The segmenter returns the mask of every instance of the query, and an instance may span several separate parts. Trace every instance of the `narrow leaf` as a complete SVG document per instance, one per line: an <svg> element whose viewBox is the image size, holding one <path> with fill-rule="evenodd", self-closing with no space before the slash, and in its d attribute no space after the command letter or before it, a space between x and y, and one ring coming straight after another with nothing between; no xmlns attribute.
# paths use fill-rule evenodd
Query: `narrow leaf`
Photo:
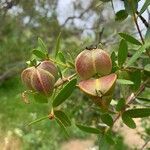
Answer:
<svg viewBox="0 0 150 150"><path fill-rule="evenodd" d="M59 118L55 117L55 119L57 123L61 128L64 132L66 136L66 137L70 137L69 136L68 132L65 126L61 121Z"/></svg>
<svg viewBox="0 0 150 150"><path fill-rule="evenodd" d="M99 129L95 128L82 125L76 124L77 127L81 130L88 133L98 134L102 133L101 132Z"/></svg>
<svg viewBox="0 0 150 150"><path fill-rule="evenodd" d="M29 123L28 126L32 125L33 124L37 123L43 120L48 119L49 116L46 116L42 117Z"/></svg>
<svg viewBox="0 0 150 150"><path fill-rule="evenodd" d="M75 68L74 63L73 63L70 61L66 62L73 68Z"/></svg>
<svg viewBox="0 0 150 150"><path fill-rule="evenodd" d="M113 121L112 117L108 114L103 114L102 116L101 114L101 119L103 122L104 123L109 126L112 126L113 125Z"/></svg>
<svg viewBox="0 0 150 150"><path fill-rule="evenodd" d="M145 35L145 43L146 43L150 41L150 27L148 27Z"/></svg>
<svg viewBox="0 0 150 150"><path fill-rule="evenodd" d="M35 101L39 103L48 103L48 98L45 96L39 93L35 93L34 96Z"/></svg>
<svg viewBox="0 0 150 150"><path fill-rule="evenodd" d="M77 80L78 79L73 79L67 83L65 87L64 85L64 87L57 95L54 99L53 103L53 107L57 107L58 106L66 100L72 93L76 86Z"/></svg>
<svg viewBox="0 0 150 150"><path fill-rule="evenodd" d="M65 126L71 126L71 121L68 117L64 112L59 110L55 110L54 113L55 117L59 118L59 119L64 125Z"/></svg>
<svg viewBox="0 0 150 150"><path fill-rule="evenodd" d="M117 66L116 62L117 58L115 52L113 51L111 55L112 65L112 71L110 72L115 72L116 71L118 66Z"/></svg>
<svg viewBox="0 0 150 150"><path fill-rule="evenodd" d="M66 60L62 52L59 52L58 55L60 61L64 63L66 63Z"/></svg>
<svg viewBox="0 0 150 150"><path fill-rule="evenodd" d="M123 79L117 79L117 83L120 84L126 85L130 85L134 84L132 81Z"/></svg>
<svg viewBox="0 0 150 150"><path fill-rule="evenodd" d="M145 50L146 52L146 47L147 49L149 45L150 46L150 44L149 44L148 43L140 47L137 51L130 59L127 63L126 66L127 67L131 66L141 55Z"/></svg>
<svg viewBox="0 0 150 150"><path fill-rule="evenodd" d="M150 4L150 0L145 0L145 2L141 9L139 13L141 16L142 12L143 14L145 10L149 8L148 7Z"/></svg>
<svg viewBox="0 0 150 150"><path fill-rule="evenodd" d="M32 53L36 56L41 59L45 59L46 57L45 53L44 53L39 50L33 50Z"/></svg>
<svg viewBox="0 0 150 150"><path fill-rule="evenodd" d="M131 81L135 84L131 86L132 90L134 91L138 90L139 86L140 88L141 80L141 71L139 70L132 70L129 75L130 75L130 77Z"/></svg>
<svg viewBox="0 0 150 150"><path fill-rule="evenodd" d="M120 21L125 20L128 16L128 12L127 14L126 10L122 10L118 11L115 15L116 15L115 18L116 21Z"/></svg>
<svg viewBox="0 0 150 150"><path fill-rule="evenodd" d="M61 31L58 36L56 41L55 52L55 58L56 58L60 49L60 43L61 35Z"/></svg>
<svg viewBox="0 0 150 150"><path fill-rule="evenodd" d="M40 37L39 39L38 37L38 44L42 51L46 51L47 53L47 48L45 44Z"/></svg>
<svg viewBox="0 0 150 150"><path fill-rule="evenodd" d="M125 115L126 114L132 118L141 118L150 116L150 108L135 108L137 109L132 109L125 111Z"/></svg>
<svg viewBox="0 0 150 150"><path fill-rule="evenodd" d="M130 35L125 33L119 33L120 36L127 41L133 44L138 45L142 45L141 42L140 42L136 39Z"/></svg>
<svg viewBox="0 0 150 150"><path fill-rule="evenodd" d="M59 75L62 80L63 76L61 70L59 66L57 66L58 72Z"/></svg>
<svg viewBox="0 0 150 150"><path fill-rule="evenodd" d="M136 125L133 119L125 113L122 114L122 119L125 124L130 128L135 129L136 127Z"/></svg>
<svg viewBox="0 0 150 150"><path fill-rule="evenodd" d="M117 104L116 107L116 111L120 111L124 109L125 107L125 100L126 99L123 98L119 99Z"/></svg>
<svg viewBox="0 0 150 150"><path fill-rule="evenodd" d="M121 68L124 63L127 57L128 51L128 46L125 40L122 39L119 46L118 55L118 64Z"/></svg>

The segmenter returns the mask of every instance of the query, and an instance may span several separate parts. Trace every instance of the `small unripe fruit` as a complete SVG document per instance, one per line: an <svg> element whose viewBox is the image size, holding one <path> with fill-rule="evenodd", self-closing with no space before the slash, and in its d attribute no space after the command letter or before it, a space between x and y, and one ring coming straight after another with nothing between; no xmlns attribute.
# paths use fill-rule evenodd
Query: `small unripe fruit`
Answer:
<svg viewBox="0 0 150 150"><path fill-rule="evenodd" d="M57 69L54 64L50 61L46 61L42 62L39 66L35 67L30 67L26 69L22 72L21 77L23 82L28 88L32 90L46 95L50 95L53 91L55 82L56 81L55 74L57 77Z"/></svg>
<svg viewBox="0 0 150 150"><path fill-rule="evenodd" d="M81 90L92 98L95 103L99 105L99 106L104 108L106 109L110 103L110 101L111 101L114 89L117 77L117 75L113 73L114 74L107 75L97 79L91 79L85 80L80 82L79 85L80 90Z"/></svg>
<svg viewBox="0 0 150 150"><path fill-rule="evenodd" d="M96 74L100 74L98 75L102 76L106 75L110 73L112 68L112 64L111 59L107 52L103 50L99 49L94 49L90 50L85 50L80 53L77 57L75 61L75 67L77 72L82 79L88 79L95 75Z"/></svg>

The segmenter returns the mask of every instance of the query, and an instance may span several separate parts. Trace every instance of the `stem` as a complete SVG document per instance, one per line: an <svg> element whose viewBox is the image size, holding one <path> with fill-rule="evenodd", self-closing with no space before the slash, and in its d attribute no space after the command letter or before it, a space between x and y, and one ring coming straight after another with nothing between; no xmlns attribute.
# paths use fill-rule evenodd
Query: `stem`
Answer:
<svg viewBox="0 0 150 150"><path fill-rule="evenodd" d="M140 30L140 28L137 21L136 12L134 12L134 10L133 3L130 5L132 5L133 17L133 19L135 23L137 29L140 37L143 44L145 43L144 39ZM146 49L146 52L149 57L150 57L150 55L148 49ZM131 2L132 2L132 1L131 0Z"/></svg>
<svg viewBox="0 0 150 150"><path fill-rule="evenodd" d="M149 24L146 20L142 15L141 16L137 10L136 13L139 17L147 29L149 26Z"/></svg>
<svg viewBox="0 0 150 150"><path fill-rule="evenodd" d="M78 74L75 73L73 74L72 75L68 77L60 78L58 79L54 86L56 88L65 83L69 81Z"/></svg>
<svg viewBox="0 0 150 150"><path fill-rule="evenodd" d="M29 126L33 124L37 123L43 120L48 119L49 116L45 116L43 117L42 117L33 121L28 124L28 126Z"/></svg>
<svg viewBox="0 0 150 150"><path fill-rule="evenodd" d="M144 150L146 146L150 141L149 139L148 142L147 140L141 148L141 150Z"/></svg>
<svg viewBox="0 0 150 150"><path fill-rule="evenodd" d="M70 65L66 64L64 64L53 59L49 58L50 61L51 59L51 61L64 67L71 68L72 68Z"/></svg>
<svg viewBox="0 0 150 150"><path fill-rule="evenodd" d="M144 90L146 83L150 82L149 81L149 79L147 79L147 80L143 82L139 88L135 93L131 93L126 100L127 104L125 105L128 105L132 103L133 103L133 102L138 95ZM114 125L116 121L120 118L121 114L127 109L125 109L120 112L118 114L115 119L114 118L113 125Z"/></svg>
<svg viewBox="0 0 150 150"><path fill-rule="evenodd" d="M137 21L136 15L133 11L133 19L137 28L139 34L142 42L144 44L145 43L141 32Z"/></svg>

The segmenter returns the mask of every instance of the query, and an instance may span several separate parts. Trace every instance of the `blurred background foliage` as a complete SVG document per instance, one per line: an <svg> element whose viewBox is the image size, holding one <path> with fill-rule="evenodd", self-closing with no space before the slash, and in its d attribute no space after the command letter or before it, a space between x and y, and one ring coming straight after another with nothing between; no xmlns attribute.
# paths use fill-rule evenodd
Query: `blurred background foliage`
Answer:
<svg viewBox="0 0 150 150"><path fill-rule="evenodd" d="M48 111L47 105L43 105L36 103L32 100L30 105L26 105L22 102L21 93L25 88L22 86L20 78L20 73L25 66L25 62L30 58L31 50L37 46L37 40L39 36L47 45L50 55L54 54L56 39L61 31L61 44L60 48L65 54L69 53L74 59L77 54L87 46L100 43L103 45L103 48L107 49L110 53L118 48L119 39L118 32L127 32L137 36L135 28L131 18L129 17L122 22L115 22L115 12L122 7L122 1L118 0L114 3L117 5L112 6L112 4L109 0L105 1L93 0L81 1L69 0L64 1L62 0L33 0L29 1L21 0L1 0L0 3L0 63L0 139L10 134L19 137L21 144L20 149L47 150L47 149L54 150L60 149L60 143L67 140L59 127L52 121L45 120L33 126L27 127L26 124L37 118L47 115ZM76 90L67 102L63 106L63 108L70 117L74 123L75 121L73 118L82 123L91 124L96 121L99 121L99 111L95 111L94 108L88 106L93 106L92 102L85 96L81 94ZM77 138L89 138L88 134L83 133L73 126L71 126L69 130L70 135L70 139ZM124 149L128 148L123 143L120 135L116 135L116 144L113 149L119 149L120 145ZM145 28L141 29L144 33Z"/></svg>

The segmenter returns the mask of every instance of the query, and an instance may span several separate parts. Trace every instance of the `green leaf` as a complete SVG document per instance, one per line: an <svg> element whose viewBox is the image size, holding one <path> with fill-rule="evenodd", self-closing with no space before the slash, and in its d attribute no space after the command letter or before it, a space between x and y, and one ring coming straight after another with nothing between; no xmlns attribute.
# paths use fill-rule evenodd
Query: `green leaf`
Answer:
<svg viewBox="0 0 150 150"><path fill-rule="evenodd" d="M36 59L32 59L32 60L26 62L28 66L36 66L37 64L37 60Z"/></svg>
<svg viewBox="0 0 150 150"><path fill-rule="evenodd" d="M43 51L37 50L33 50L32 53L36 56L41 59L45 59L46 57L45 53L41 52Z"/></svg>
<svg viewBox="0 0 150 150"><path fill-rule="evenodd" d="M47 48L45 44L40 37L39 39L38 37L38 44L42 51L49 53L47 51Z"/></svg>
<svg viewBox="0 0 150 150"><path fill-rule="evenodd" d="M63 75L59 66L57 66L58 72L59 75L62 80L63 76Z"/></svg>
<svg viewBox="0 0 150 150"><path fill-rule="evenodd" d="M53 103L53 107L57 107L58 106L66 100L72 93L76 86L77 80L78 79L73 79L67 83L66 86L63 87L63 88L57 95L54 99Z"/></svg>
<svg viewBox="0 0 150 150"><path fill-rule="evenodd" d="M138 0L124 0L124 5L127 12L132 15L134 13L135 13L138 7Z"/></svg>
<svg viewBox="0 0 150 150"><path fill-rule="evenodd" d="M125 107L125 100L126 99L123 98L119 99L117 104L116 107L116 111L120 111L124 109Z"/></svg>
<svg viewBox="0 0 150 150"><path fill-rule="evenodd" d="M126 10L121 10L117 12L115 18L116 21L120 21L125 20L128 16L128 12L127 14Z"/></svg>
<svg viewBox="0 0 150 150"><path fill-rule="evenodd" d="M49 116L45 116L43 117L42 117L33 121L28 124L28 126L29 126L33 124L37 123L43 120L48 119Z"/></svg>
<svg viewBox="0 0 150 150"><path fill-rule="evenodd" d="M132 81L123 79L117 79L117 83L120 84L126 85L130 85L134 84Z"/></svg>
<svg viewBox="0 0 150 150"><path fill-rule="evenodd" d="M145 10L149 8L148 7L150 4L150 0L145 0L145 2L140 11L139 14L140 16L143 12L144 13Z"/></svg>
<svg viewBox="0 0 150 150"><path fill-rule="evenodd" d="M108 130L107 133L105 133L106 138L107 142L111 145L115 144L113 132L112 134L112 131Z"/></svg>
<svg viewBox="0 0 150 150"><path fill-rule="evenodd" d="M118 55L118 64L121 68L124 63L127 57L128 51L128 46L125 40L122 39L119 46Z"/></svg>
<svg viewBox="0 0 150 150"><path fill-rule="evenodd" d="M110 72L115 72L117 70L117 66L116 62L117 58L115 52L113 51L111 55L112 65L112 71Z"/></svg>
<svg viewBox="0 0 150 150"><path fill-rule="evenodd" d="M130 35L125 33L119 33L120 36L127 41L133 44L138 45L142 45L141 42L140 42L136 39Z"/></svg>
<svg viewBox="0 0 150 150"><path fill-rule="evenodd" d="M64 63L66 63L66 60L62 52L58 52L58 56L60 61Z"/></svg>
<svg viewBox="0 0 150 150"><path fill-rule="evenodd" d="M129 73L131 81L135 84L131 86L132 90L134 91L138 90L139 86L140 88L141 80L141 71L139 70L132 70L132 72L130 72L130 75Z"/></svg>
<svg viewBox="0 0 150 150"><path fill-rule="evenodd" d="M132 118L141 118L150 116L150 108L134 108L136 109L131 109L124 112L124 113Z"/></svg>
<svg viewBox="0 0 150 150"><path fill-rule="evenodd" d="M113 125L113 121L112 117L108 114L103 114L102 116L101 114L101 119L103 122L104 123L109 126L112 126Z"/></svg>
<svg viewBox="0 0 150 150"><path fill-rule="evenodd" d="M130 128L135 129L136 127L136 125L134 121L130 116L125 113L122 114L122 119L125 124Z"/></svg>
<svg viewBox="0 0 150 150"><path fill-rule="evenodd" d="M73 64L71 61L70 61L66 62L73 68L75 68L74 62Z"/></svg>
<svg viewBox="0 0 150 150"><path fill-rule="evenodd" d="M64 112L59 110L55 110L54 113L55 117L59 118L59 119L64 125L65 126L71 126L71 121L68 117Z"/></svg>
<svg viewBox="0 0 150 150"><path fill-rule="evenodd" d="M145 35L145 43L150 42L150 27L148 27Z"/></svg>
<svg viewBox="0 0 150 150"><path fill-rule="evenodd" d="M138 100L150 102L150 88L146 87L145 87L144 91L137 97Z"/></svg>
<svg viewBox="0 0 150 150"><path fill-rule="evenodd" d="M56 41L55 52L55 58L56 58L60 49L60 43L61 35L61 31L58 36Z"/></svg>
<svg viewBox="0 0 150 150"><path fill-rule="evenodd" d="M61 120L59 118L55 117L55 119L57 123L61 128L64 132L67 138L68 137L69 137L68 131L67 130L64 124L63 125L63 121L62 123Z"/></svg>
<svg viewBox="0 0 150 150"><path fill-rule="evenodd" d="M76 124L77 127L81 130L88 133L96 134L100 134L101 132L99 129L95 128L82 125Z"/></svg>
<svg viewBox="0 0 150 150"><path fill-rule="evenodd" d="M39 93L35 93L34 96L35 101L39 103L48 103L48 98L46 96Z"/></svg>
<svg viewBox="0 0 150 150"><path fill-rule="evenodd" d="M98 150L109 150L111 145L109 144L107 138L106 139L106 134L102 134L101 136L100 134L99 143L98 141L99 147L100 149Z"/></svg>
<svg viewBox="0 0 150 150"><path fill-rule="evenodd" d="M135 54L130 58L126 65L126 67L128 67L132 65L141 55L145 50L146 52L146 47L147 49L150 45L148 42L147 44L145 44L139 48Z"/></svg>

